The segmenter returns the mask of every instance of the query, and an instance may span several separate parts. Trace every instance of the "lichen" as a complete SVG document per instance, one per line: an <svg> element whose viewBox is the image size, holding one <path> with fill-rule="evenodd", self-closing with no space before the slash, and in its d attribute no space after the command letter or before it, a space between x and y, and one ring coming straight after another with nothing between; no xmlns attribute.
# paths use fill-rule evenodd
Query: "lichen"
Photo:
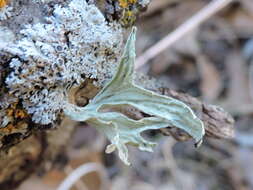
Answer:
<svg viewBox="0 0 253 190"><path fill-rule="evenodd" d="M2 8L6 6L8 2L5 0L0 0L0 8Z"/></svg>
<svg viewBox="0 0 253 190"><path fill-rule="evenodd" d="M50 1L53 1L51 0L32 0L33 2L38 3L46 3Z"/></svg>
<svg viewBox="0 0 253 190"><path fill-rule="evenodd" d="M10 17L11 17L12 13L12 9L13 9L9 4L8 6L9 2L10 1L4 0L0 0L0 22L1 20L5 20Z"/></svg>
<svg viewBox="0 0 253 190"><path fill-rule="evenodd" d="M15 39L15 36L12 31L11 31L6 27L4 27L0 26L0 49L2 49L9 44L13 43Z"/></svg>
<svg viewBox="0 0 253 190"><path fill-rule="evenodd" d="M123 8L127 8L128 6L133 4L137 2L137 0L119 0L119 5Z"/></svg>
<svg viewBox="0 0 253 190"><path fill-rule="evenodd" d="M84 121L93 126L107 136L111 143L111 145L107 146L106 152L110 153L117 149L119 153L119 156L125 164L129 164L127 144L136 145L140 150L147 151L152 151L152 148L155 144L144 139L141 135L141 133L147 130L164 128L168 126L173 126L185 131L196 140L197 145L200 145L205 132L202 121L198 119L191 109L186 105L178 100L168 97L160 95L136 85L133 80L135 56L135 42L136 28L133 28L133 30L129 37L125 47L125 49L117 71L112 79L94 98L89 104L84 107L80 107L70 104L64 109L64 113L74 120L79 121ZM135 120L119 112L115 111L115 108L123 108L126 106L131 106L151 116L139 120Z"/></svg>
<svg viewBox="0 0 253 190"><path fill-rule="evenodd" d="M1 142L5 135L10 135L16 133L25 133L28 131L28 127L30 119L28 114L27 113L18 102L14 102L16 103L9 104L11 105L6 109L4 115L2 120L1 118L2 125L1 123L0 130L0 141ZM0 147L1 147L1 143L0 143Z"/></svg>
<svg viewBox="0 0 253 190"><path fill-rule="evenodd" d="M68 95L69 89L79 85L89 78L96 80L96 85L103 86L106 80L111 78L115 70L119 55L121 51L122 36L120 26L114 23L107 23L101 12L97 9L95 5L90 5L82 0L73 0L66 6L55 5L52 16L46 18L46 23L39 23L32 25L27 25L21 32L21 36L19 40L0 47L0 51L13 55L14 58L11 59L9 65L11 71L8 75L5 80L8 90L8 96L13 96L19 99L22 99L22 103L27 112L32 115L32 119L35 123L44 124L48 124L54 122L64 106ZM8 107L8 99L6 105L0 104L3 109Z"/></svg>
<svg viewBox="0 0 253 190"><path fill-rule="evenodd" d="M112 20L116 20L124 27L128 27L133 25L133 24L136 20L139 13L146 8L150 1L148 0L108 0L105 7L106 7L106 15L108 19Z"/></svg>

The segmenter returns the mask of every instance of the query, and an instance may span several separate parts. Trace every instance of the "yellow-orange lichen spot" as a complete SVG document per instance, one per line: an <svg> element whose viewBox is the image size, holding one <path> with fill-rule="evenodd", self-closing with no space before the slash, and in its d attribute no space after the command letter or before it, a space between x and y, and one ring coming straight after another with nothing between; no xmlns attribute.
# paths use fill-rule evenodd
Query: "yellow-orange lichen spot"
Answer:
<svg viewBox="0 0 253 190"><path fill-rule="evenodd" d="M128 5L128 0L119 0L119 4L122 8L126 8Z"/></svg>
<svg viewBox="0 0 253 190"><path fill-rule="evenodd" d="M133 16L133 12L131 11L126 11L125 14L126 17L129 17Z"/></svg>
<svg viewBox="0 0 253 190"><path fill-rule="evenodd" d="M5 7L8 3L8 0L0 0L0 8L1 8Z"/></svg>
<svg viewBox="0 0 253 190"><path fill-rule="evenodd" d="M119 4L122 8L126 8L131 4L133 4L137 2L137 0L119 0Z"/></svg>
<svg viewBox="0 0 253 190"><path fill-rule="evenodd" d="M13 116L14 110L12 108L8 108L6 111L6 115L10 117Z"/></svg>
<svg viewBox="0 0 253 190"><path fill-rule="evenodd" d="M137 2L137 0L129 0L129 2L133 4Z"/></svg>
<svg viewBox="0 0 253 190"><path fill-rule="evenodd" d="M8 134L12 133L13 130L14 132L15 128L13 124L9 124L5 127L0 129L0 133L3 134Z"/></svg>
<svg viewBox="0 0 253 190"><path fill-rule="evenodd" d="M14 103L6 110L6 114L8 117L12 117L16 119L22 119L28 117L28 115L24 109L17 108L18 103Z"/></svg>
<svg viewBox="0 0 253 190"><path fill-rule="evenodd" d="M19 109L15 110L15 118L18 118L22 119L26 117L27 117L27 113L23 110L22 109Z"/></svg>

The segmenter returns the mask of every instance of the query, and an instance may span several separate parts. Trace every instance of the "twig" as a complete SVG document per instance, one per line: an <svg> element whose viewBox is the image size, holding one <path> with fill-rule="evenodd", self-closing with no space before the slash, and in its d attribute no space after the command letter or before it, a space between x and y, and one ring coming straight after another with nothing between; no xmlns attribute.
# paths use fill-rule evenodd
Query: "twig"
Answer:
<svg viewBox="0 0 253 190"><path fill-rule="evenodd" d="M85 185L86 184L82 182L84 181L79 180L77 182L76 180L75 187L76 189L79 190L88 190L88 187ZM64 170L67 175L68 175L74 171L74 169L69 165L67 165Z"/></svg>
<svg viewBox="0 0 253 190"><path fill-rule="evenodd" d="M252 102L253 100L253 85L252 87L253 83L253 61L251 61L249 67L249 72L248 70L249 74L249 92L251 99Z"/></svg>
<svg viewBox="0 0 253 190"><path fill-rule="evenodd" d="M164 88L161 93L162 94L182 101L192 108L199 117L204 123L205 128L206 136L213 138L220 139L233 138L234 136L234 118L221 108L217 106L205 104L194 98L186 94L176 92L172 90ZM180 141L184 141L190 138L185 134L187 133L183 133L177 129L173 131L173 128L165 128L165 131L161 131L164 135L172 135L176 140ZM169 131L165 132L167 129Z"/></svg>
<svg viewBox="0 0 253 190"><path fill-rule="evenodd" d="M59 186L57 189L58 190L70 190L73 185L74 184L83 176L91 172L95 172L97 171L99 172L101 176L102 184L100 189L106 189L107 186L108 188L108 183L106 179L107 179L105 172L103 168L100 164L94 163L86 163L73 170L73 171Z"/></svg>
<svg viewBox="0 0 253 190"><path fill-rule="evenodd" d="M176 162L174 158L172 150L174 145L176 144L176 141L172 138L167 138L163 144L162 147L162 151L167 168L171 173L172 180L177 188L178 189L184 189L184 188L186 184L185 183L181 183L183 182L180 177L181 176L181 171L178 167Z"/></svg>
<svg viewBox="0 0 253 190"><path fill-rule="evenodd" d="M135 64L135 68L138 69L150 60L156 56L176 42L178 40L182 38L183 36L191 31L213 15L215 14L226 6L234 0L216 0L211 2L208 5L202 9L192 17L184 23L171 33L144 52L141 56L137 58L137 63Z"/></svg>

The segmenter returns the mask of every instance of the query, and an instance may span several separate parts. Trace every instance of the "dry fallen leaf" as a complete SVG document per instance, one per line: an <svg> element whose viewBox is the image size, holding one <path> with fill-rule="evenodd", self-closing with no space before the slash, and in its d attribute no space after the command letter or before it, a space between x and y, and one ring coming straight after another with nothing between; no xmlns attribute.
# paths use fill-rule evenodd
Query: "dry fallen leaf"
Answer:
<svg viewBox="0 0 253 190"><path fill-rule="evenodd" d="M214 101L218 96L220 93L222 89L222 81L220 75L218 71L215 67L206 57L199 55L197 58L197 63L201 78L201 84L200 88L202 93L203 99L210 102Z"/></svg>

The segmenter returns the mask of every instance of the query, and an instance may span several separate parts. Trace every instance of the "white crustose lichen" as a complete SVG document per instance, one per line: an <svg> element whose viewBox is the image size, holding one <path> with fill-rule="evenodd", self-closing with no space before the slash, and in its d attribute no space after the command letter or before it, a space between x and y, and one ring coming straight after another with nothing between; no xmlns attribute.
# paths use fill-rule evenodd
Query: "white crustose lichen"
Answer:
<svg viewBox="0 0 253 190"><path fill-rule="evenodd" d="M80 85L85 79L90 78L95 79L98 86L103 86L104 82L111 78L117 66L119 56L121 51L122 37L120 25L108 23L102 14L95 5L89 5L83 0L72 0L67 7L56 5L53 13L51 17L46 18L46 23L39 23L32 25L27 25L21 32L21 38L17 41L6 46L0 46L0 51L14 55L10 63L11 71L5 81L9 90L9 93L22 100L23 106L32 117L34 122L40 124L49 124L55 121L59 112L61 111L67 98L69 88Z"/></svg>

